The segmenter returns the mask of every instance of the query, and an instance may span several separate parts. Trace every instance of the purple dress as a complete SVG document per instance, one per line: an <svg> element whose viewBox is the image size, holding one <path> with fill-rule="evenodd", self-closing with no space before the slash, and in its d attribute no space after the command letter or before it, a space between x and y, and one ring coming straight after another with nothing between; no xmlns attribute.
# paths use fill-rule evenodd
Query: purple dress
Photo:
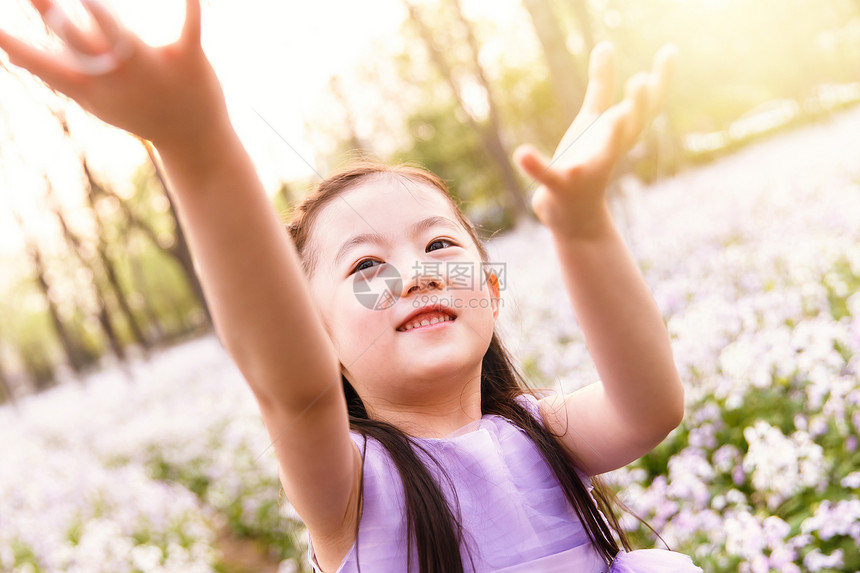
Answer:
<svg viewBox="0 0 860 573"><path fill-rule="evenodd" d="M591 544L585 531L553 473L536 446L522 430L504 418L496 415L486 415L441 439L419 438L414 439L438 460L454 484L461 512L465 541L461 548L465 570L472 572L534 573L701 573L688 556L670 551L651 549L620 553L609 566ZM368 437L364 461L364 502L358 538L337 569L338 573L357 572L356 559L360 559L361 570L368 573L418 573L417 552L413 545L411 567L407 567L406 523L402 481L391 459L378 441ZM535 397L524 394L516 399L541 421ZM309 539L308 557L315 571L322 572ZM361 452L365 446L363 437L358 432L350 432ZM445 479L437 479L451 504L451 493ZM438 469L430 462L431 474L438 478ZM590 491L590 479L580 474Z"/></svg>

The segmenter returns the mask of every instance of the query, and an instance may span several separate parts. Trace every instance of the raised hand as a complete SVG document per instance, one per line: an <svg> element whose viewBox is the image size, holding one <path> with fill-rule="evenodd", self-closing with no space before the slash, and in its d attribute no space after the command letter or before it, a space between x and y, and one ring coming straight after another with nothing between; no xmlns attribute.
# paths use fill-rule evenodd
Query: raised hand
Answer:
<svg viewBox="0 0 860 573"><path fill-rule="evenodd" d="M608 219L604 193L618 158L633 146L643 129L661 108L674 66L676 51L672 45L665 45L656 53L652 72L640 72L630 77L625 86L625 99L613 105L615 89L615 53L611 42L602 42L592 50L589 66L589 81L582 108L563 137L551 161L546 160L532 146L522 146L515 151L515 160L526 174L541 184L532 197L532 207L539 220L556 234L567 237L582 237L600 230Z"/></svg>
<svg viewBox="0 0 860 573"><path fill-rule="evenodd" d="M51 87L71 97L85 109L105 121L154 142L157 147L190 145L197 140L213 125L228 120L221 87L200 45L200 0L186 0L186 18L180 38L172 44L153 48L124 28L98 0L81 0L96 25L87 31L73 24L51 0L30 0L47 25L63 42L68 52L57 54L38 49L0 29L0 48L8 54L10 61L39 77Z"/></svg>

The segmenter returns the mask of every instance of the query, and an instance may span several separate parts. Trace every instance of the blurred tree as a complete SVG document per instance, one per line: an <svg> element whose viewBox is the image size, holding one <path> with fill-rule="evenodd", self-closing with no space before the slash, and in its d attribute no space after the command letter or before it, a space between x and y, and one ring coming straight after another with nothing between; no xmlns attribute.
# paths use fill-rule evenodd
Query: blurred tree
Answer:
<svg viewBox="0 0 860 573"><path fill-rule="evenodd" d="M574 16L583 39L585 54L590 54L595 44L595 36L594 27L592 21L592 15L588 5L588 0L567 0L573 10Z"/></svg>
<svg viewBox="0 0 860 573"><path fill-rule="evenodd" d="M549 154L553 151L569 125L561 120L562 112L549 76L543 67L530 66L523 67L505 67L497 80L500 106L506 119L506 128L511 134L511 139L518 142L534 144Z"/></svg>
<svg viewBox="0 0 860 573"><path fill-rule="evenodd" d="M54 215L57 219L70 251L75 255L82 266L88 270L92 280L92 286L95 291L96 313L99 324L108 343L118 359L123 360L125 356L123 345L113 326L107 306L105 293L100 283L97 265L91 256L82 239L71 229L53 190L50 180L46 178L47 190L46 198Z"/></svg>
<svg viewBox="0 0 860 573"><path fill-rule="evenodd" d="M18 212L13 210L13 215L22 233L26 251L35 274L34 281L47 304L47 309L53 328L70 367L77 374L83 373L84 368L95 361L96 355L86 347L81 337L74 332L74 328L65 321L58 307L52 292L51 286L43 256L35 238L29 234L23 220ZM38 374L35 378L37 384L45 382Z"/></svg>
<svg viewBox="0 0 860 573"><path fill-rule="evenodd" d="M510 204L513 209L517 219L523 218L529 214L525 204L520 184L511 160L511 156L503 142L503 133L501 119L493 88L480 61L480 48L471 24L465 16L459 0L449 0L466 37L472 70L485 96L488 110L487 126L483 134L486 146L491 155L499 166L504 183L510 195Z"/></svg>
<svg viewBox="0 0 860 573"><path fill-rule="evenodd" d="M187 290L194 301L194 306L206 315L199 298L189 286L198 283L195 274L189 279L187 265L193 268L190 257L177 247L178 241L173 232L176 227L176 220L160 184L156 184L159 198L165 202L166 216L154 217L145 209L151 197L146 196L156 178L145 170L139 172L135 186L137 190L134 196L128 199L120 197L112 187L105 183L98 181L87 165L86 171L92 193L93 208L97 208L98 202L106 202L116 209L121 220L121 231L108 235L106 225L102 226L101 233L108 237L105 241L105 254L116 252L118 248L133 276L129 284L135 285L135 298L156 338L160 339L167 335L178 336L185 334L193 325L189 324L179 291ZM165 256L175 263L184 285L167 284L165 275L172 273L159 258ZM162 303L161 308L155 308L153 301L157 291ZM171 329L164 326L169 314L173 314ZM129 230L138 231L145 239L142 243Z"/></svg>
<svg viewBox="0 0 860 573"><path fill-rule="evenodd" d="M482 123L464 100L464 95L453 70L441 48L436 43L433 32L422 18L417 9L410 1L405 0L411 22L422 40L430 59L437 71L450 89L458 108L465 117L472 130L478 135L485 151L491 158L495 167L498 171L506 196L505 206L512 214L512 219L514 223L527 216L528 212L518 179L509 155L502 141L500 118L487 77L479 61L477 41L468 22L463 14L458 0L450 0L457 22L465 33L471 67L471 75L477 82L483 93L488 109L488 118L486 123Z"/></svg>
<svg viewBox="0 0 860 573"><path fill-rule="evenodd" d="M50 324L41 324L40 316L35 316L35 313L31 313L25 326L30 328L24 330L24 336L19 335L16 342L18 353L22 362L23 368L31 383L33 391L38 392L52 387L55 383L55 366L56 358L51 356L44 338L46 332L50 332L52 328ZM27 336L38 332L38 340Z"/></svg>
<svg viewBox="0 0 860 573"><path fill-rule="evenodd" d="M12 404L17 406L15 395L11 388L5 366L3 354L0 351L0 405L10 401Z"/></svg>
<svg viewBox="0 0 860 573"><path fill-rule="evenodd" d="M511 226L513 222L506 211L498 202L499 179L490 159L482 151L480 136L468 123L459 119L457 104L448 99L420 108L407 119L407 129L413 136L410 147L394 154L393 162L416 161L448 182L452 195L468 216L477 226L495 229Z"/></svg>
<svg viewBox="0 0 860 573"><path fill-rule="evenodd" d="M96 196L103 191L103 187L96 181L85 157L81 157L81 165L87 180L85 188L86 201L96 225L96 249L104 274L114 294L120 312L134 341L146 352L151 348L151 344L134 312L124 289L119 281L116 265L109 255L109 247L104 221L96 206Z"/></svg>
<svg viewBox="0 0 860 573"><path fill-rule="evenodd" d="M211 324L211 316L203 290L195 270L190 250L183 230L176 215L176 211L167 181L155 156L154 149L150 143L144 140L140 140L145 148L156 177L167 200L169 205L168 213L171 219L174 232L174 240L170 246L164 247L158 241L154 242L167 254L174 258L182 269L189 286L201 307L205 315L207 322Z"/></svg>
<svg viewBox="0 0 860 573"><path fill-rule="evenodd" d="M549 76L561 114L558 122L568 125L572 122L582 104L585 88L585 83L576 60L567 47L566 34L554 9L550 0L522 0L531 17L533 27L540 42L549 72Z"/></svg>

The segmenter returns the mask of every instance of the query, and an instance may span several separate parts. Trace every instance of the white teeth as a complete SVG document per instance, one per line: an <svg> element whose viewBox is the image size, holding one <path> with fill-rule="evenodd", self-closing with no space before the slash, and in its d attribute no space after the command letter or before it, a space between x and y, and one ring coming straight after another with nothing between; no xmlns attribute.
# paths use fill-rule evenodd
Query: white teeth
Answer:
<svg viewBox="0 0 860 573"><path fill-rule="evenodd" d="M440 322L453 321L454 318L446 315L444 318L433 317L433 318L429 320L425 319L421 321L417 321L413 323L407 325L401 330L406 331L423 326L426 326L439 323Z"/></svg>

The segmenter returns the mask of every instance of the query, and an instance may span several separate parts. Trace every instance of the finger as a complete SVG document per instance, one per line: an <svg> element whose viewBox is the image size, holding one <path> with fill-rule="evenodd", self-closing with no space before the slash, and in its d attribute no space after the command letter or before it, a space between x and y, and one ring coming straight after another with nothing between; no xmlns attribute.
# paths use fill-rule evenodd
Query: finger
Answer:
<svg viewBox="0 0 860 573"><path fill-rule="evenodd" d="M30 0L31 3L38 12L42 15L49 11L53 4L52 0Z"/></svg>
<svg viewBox="0 0 860 573"><path fill-rule="evenodd" d="M6 52L13 64L29 71L40 78L55 89L70 95L76 84L77 76L76 72L54 55L35 48L1 30L0 31L0 49Z"/></svg>
<svg viewBox="0 0 860 573"><path fill-rule="evenodd" d="M522 145L515 150L514 155L514 161L528 177L550 188L557 188L561 186L562 182L560 174L555 170L551 168L550 163L533 146L527 145Z"/></svg>
<svg viewBox="0 0 860 573"><path fill-rule="evenodd" d="M201 41L201 13L200 0L186 0L186 11L181 40L188 45L199 45Z"/></svg>
<svg viewBox="0 0 860 573"><path fill-rule="evenodd" d="M131 57L134 51L136 38L129 34L114 14L103 4L97 0L81 0L84 4L110 46L110 53L106 54L106 64L103 69L103 73L111 71ZM98 66L92 66L94 70Z"/></svg>
<svg viewBox="0 0 860 573"><path fill-rule="evenodd" d="M654 60L651 83L651 104L650 115L656 115L663 104L669 87L674 76L674 71L677 59L677 48L672 44L666 44L660 48L655 55Z"/></svg>
<svg viewBox="0 0 860 573"><path fill-rule="evenodd" d="M611 42L600 42L592 51L590 58L588 84L584 98L582 110L592 114L600 114L612 105L614 99L615 85L615 50Z"/></svg>
<svg viewBox="0 0 860 573"><path fill-rule="evenodd" d="M606 159L614 162L617 158L627 147L630 130L628 126L630 117L632 113L632 103L630 99L625 99L608 110L601 116L600 120L609 123L608 134L605 144L601 148L600 154Z"/></svg>
<svg viewBox="0 0 860 573"><path fill-rule="evenodd" d="M56 36L62 40L73 50L83 54L93 55L103 51L106 47L104 42L100 42L74 24L60 7L49 0L33 0L32 3L40 14L44 23Z"/></svg>
<svg viewBox="0 0 860 573"><path fill-rule="evenodd" d="M647 122L650 103L649 84L649 74L646 72L638 72L629 78L625 86L625 100L630 102L630 112L626 120L624 140L624 145L629 147L634 143Z"/></svg>
<svg viewBox="0 0 860 573"><path fill-rule="evenodd" d="M116 17L101 3L96 0L81 0L83 4L97 25L101 33L110 46L115 46L124 41L123 29Z"/></svg>

